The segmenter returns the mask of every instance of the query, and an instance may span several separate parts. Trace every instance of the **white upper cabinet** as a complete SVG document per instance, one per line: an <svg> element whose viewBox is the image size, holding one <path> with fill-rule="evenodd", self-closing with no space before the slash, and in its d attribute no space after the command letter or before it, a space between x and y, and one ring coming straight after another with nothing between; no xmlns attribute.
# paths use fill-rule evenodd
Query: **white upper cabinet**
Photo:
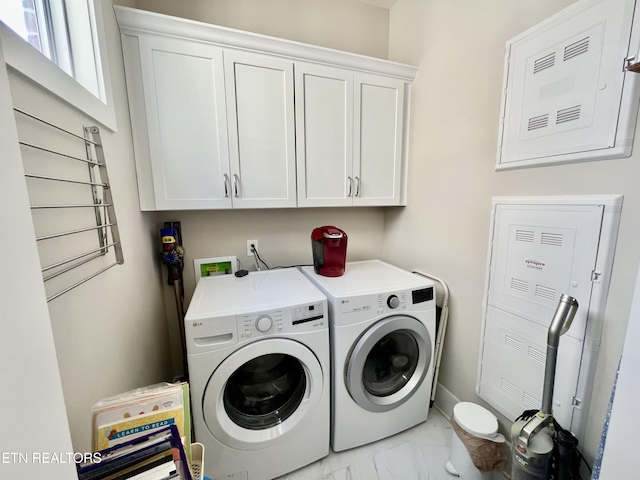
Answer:
<svg viewBox="0 0 640 480"><path fill-rule="evenodd" d="M125 36L123 39L129 96L135 145L141 210L210 209L231 207L231 198L228 191L229 165L222 50L214 46L148 34L137 37Z"/></svg>
<svg viewBox="0 0 640 480"><path fill-rule="evenodd" d="M378 75L357 73L342 69L305 64L296 64L296 100L298 183L298 206L385 206L401 204L404 97L405 83L401 80Z"/></svg>
<svg viewBox="0 0 640 480"><path fill-rule="evenodd" d="M233 208L255 208L296 207L295 125L294 108L293 61L274 57L250 54L234 51L225 51L224 56L227 96L227 114L229 129L229 145L232 181Z"/></svg>
<svg viewBox="0 0 640 480"><path fill-rule="evenodd" d="M306 64L296 64L296 103L298 182L298 206L348 206L353 204L353 85L353 72L335 68Z"/></svg>
<svg viewBox="0 0 640 480"><path fill-rule="evenodd" d="M122 37L141 210L165 210L403 205L405 200L408 98L415 67L124 7L114 6Z"/></svg>
<svg viewBox="0 0 640 480"><path fill-rule="evenodd" d="M404 82L400 80L368 74L356 73L355 78L356 93L355 98L356 107L355 111L354 132L353 205L366 206L401 205L401 188L404 111Z"/></svg>

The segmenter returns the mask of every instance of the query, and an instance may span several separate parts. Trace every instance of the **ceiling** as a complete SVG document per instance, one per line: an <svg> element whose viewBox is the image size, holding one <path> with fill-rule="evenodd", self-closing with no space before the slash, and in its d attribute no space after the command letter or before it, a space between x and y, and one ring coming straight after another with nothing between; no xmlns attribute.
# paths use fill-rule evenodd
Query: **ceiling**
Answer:
<svg viewBox="0 0 640 480"><path fill-rule="evenodd" d="M388 9L392 7L399 0L357 0L363 3L366 3L380 7L386 8Z"/></svg>

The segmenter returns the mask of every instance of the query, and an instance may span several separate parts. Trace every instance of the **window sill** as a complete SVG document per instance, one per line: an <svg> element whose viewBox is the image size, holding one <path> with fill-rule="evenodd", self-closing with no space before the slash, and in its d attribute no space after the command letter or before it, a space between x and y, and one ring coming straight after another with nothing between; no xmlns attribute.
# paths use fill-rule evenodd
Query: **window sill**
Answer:
<svg viewBox="0 0 640 480"><path fill-rule="evenodd" d="M101 46L102 70L104 74L106 104L87 90L71 77L8 27L0 21L0 36L6 64L16 71L40 85L72 106L83 112L104 126L115 132L117 128L110 81L104 35L102 24L101 12L96 8L99 42Z"/></svg>

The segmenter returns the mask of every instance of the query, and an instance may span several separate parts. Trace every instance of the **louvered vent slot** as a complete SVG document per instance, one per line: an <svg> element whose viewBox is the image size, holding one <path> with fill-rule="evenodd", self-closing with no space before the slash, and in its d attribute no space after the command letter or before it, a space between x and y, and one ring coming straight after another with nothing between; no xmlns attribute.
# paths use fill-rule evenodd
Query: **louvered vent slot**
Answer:
<svg viewBox="0 0 640 480"><path fill-rule="evenodd" d="M505 345L518 351L522 350L521 349L522 343L518 340L506 334L505 339Z"/></svg>
<svg viewBox="0 0 640 480"><path fill-rule="evenodd" d="M566 61L577 56L587 52L589 48L589 37L586 37L578 41L565 47L564 52L564 61Z"/></svg>
<svg viewBox="0 0 640 480"><path fill-rule="evenodd" d="M503 378L501 378L500 385L501 389L505 391L507 393L514 397L517 395L517 388L515 385Z"/></svg>
<svg viewBox="0 0 640 480"><path fill-rule="evenodd" d="M578 120L580 117L581 105L576 106L560 110L557 113L556 120L556 124L560 124L565 123L571 121Z"/></svg>
<svg viewBox="0 0 640 480"><path fill-rule="evenodd" d="M533 360L544 365L546 362L546 357L544 353L530 346L529 345L528 352L528 357Z"/></svg>
<svg viewBox="0 0 640 480"><path fill-rule="evenodd" d="M516 230L515 236L515 240L517 241L526 242L533 242L534 240L534 232L532 231Z"/></svg>
<svg viewBox="0 0 640 480"><path fill-rule="evenodd" d="M534 62L534 74L539 73L539 72L552 67L555 65L555 52L538 59Z"/></svg>
<svg viewBox="0 0 640 480"><path fill-rule="evenodd" d="M548 114L547 114L539 116L530 118L528 122L528 130L530 131L542 128L547 127L548 123Z"/></svg>
<svg viewBox="0 0 640 480"><path fill-rule="evenodd" d="M529 406L533 408L534 409L540 409L541 407L541 401L539 401L530 395L526 392L523 392L522 400L524 404Z"/></svg>
<svg viewBox="0 0 640 480"><path fill-rule="evenodd" d="M556 298L556 293L555 289L548 287L547 287L540 285L536 285L535 290L535 295L546 299L553 300Z"/></svg>
<svg viewBox="0 0 640 480"><path fill-rule="evenodd" d="M511 280L511 288L517 290L525 292L527 292L529 288L529 283L526 281L521 280L513 278Z"/></svg>
<svg viewBox="0 0 640 480"><path fill-rule="evenodd" d="M563 242L563 234L547 233L543 232L541 236L541 244L553 246L562 246Z"/></svg>

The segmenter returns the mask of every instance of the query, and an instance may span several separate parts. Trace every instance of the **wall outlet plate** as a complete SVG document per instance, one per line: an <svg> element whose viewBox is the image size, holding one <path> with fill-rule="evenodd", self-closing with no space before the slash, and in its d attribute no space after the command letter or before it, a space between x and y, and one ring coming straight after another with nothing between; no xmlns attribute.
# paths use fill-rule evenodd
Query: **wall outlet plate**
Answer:
<svg viewBox="0 0 640 480"><path fill-rule="evenodd" d="M254 245L255 249L258 250L258 240L247 240L247 257L254 256L254 254L252 251L252 245Z"/></svg>

